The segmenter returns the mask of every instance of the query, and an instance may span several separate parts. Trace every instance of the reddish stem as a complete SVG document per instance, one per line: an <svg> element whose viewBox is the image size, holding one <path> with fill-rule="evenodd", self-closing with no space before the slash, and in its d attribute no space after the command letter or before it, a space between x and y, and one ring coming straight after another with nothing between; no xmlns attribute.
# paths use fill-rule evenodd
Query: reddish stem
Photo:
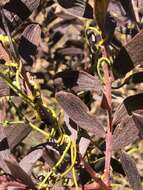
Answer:
<svg viewBox="0 0 143 190"><path fill-rule="evenodd" d="M98 190L102 190L100 189L105 190L109 190L109 189L105 183L98 177L96 173L89 164L85 162L83 158L82 159L81 155L79 155L80 159L80 163L84 166L85 169L95 181L96 183L96 189L94 185L95 190L97 189Z"/></svg>
<svg viewBox="0 0 143 190"><path fill-rule="evenodd" d="M106 98L107 104L107 127L106 144L105 160L104 177L104 181L106 185L110 186L110 165L112 154L112 104L111 89L111 85L112 81L109 70L108 65L109 64L103 64L104 80L104 85L105 83L104 89L104 93ZM103 58L104 57L108 57L107 52L105 47L102 47L101 49Z"/></svg>

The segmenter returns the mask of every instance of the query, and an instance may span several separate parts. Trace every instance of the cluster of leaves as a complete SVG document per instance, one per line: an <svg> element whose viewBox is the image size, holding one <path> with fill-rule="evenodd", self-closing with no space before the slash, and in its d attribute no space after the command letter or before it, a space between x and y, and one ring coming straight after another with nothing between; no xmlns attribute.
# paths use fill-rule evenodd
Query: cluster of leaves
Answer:
<svg viewBox="0 0 143 190"><path fill-rule="evenodd" d="M136 140L143 138L143 128L142 130L143 118L142 114L143 106L143 93L139 93L137 85L143 82L143 73L142 68L143 56L142 40L143 42L142 19L143 14L142 9L143 4L141 0L97 0L93 1L83 0L6 0L0 0L0 7L0 112L0 166L1 170L0 183L0 189L4 190L10 187L28 189L47 189L45 188L57 189L71 186L71 189L100 189L109 190L114 189L113 185L114 181L110 180L110 163L113 171L124 176L127 176L129 183L133 190L142 190L141 180L134 161L125 151L125 148ZM134 95L125 97L123 101L119 103L118 93L125 84L128 89L132 85L136 89ZM59 109L58 104L62 108L63 112Z"/></svg>

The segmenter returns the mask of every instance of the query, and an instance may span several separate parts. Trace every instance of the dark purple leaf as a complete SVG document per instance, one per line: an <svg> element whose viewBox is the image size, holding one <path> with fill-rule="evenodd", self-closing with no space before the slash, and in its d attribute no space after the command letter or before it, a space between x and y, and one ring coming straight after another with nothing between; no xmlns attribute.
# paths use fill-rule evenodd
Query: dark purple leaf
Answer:
<svg viewBox="0 0 143 190"><path fill-rule="evenodd" d="M10 94L10 89L8 85L6 83L1 77L0 80L0 97L7 96L11 95Z"/></svg>
<svg viewBox="0 0 143 190"><path fill-rule="evenodd" d="M68 134L72 140L73 139L75 142L79 142L78 147L79 145L79 153L83 156L84 156L91 141L88 137L84 137L86 136L80 131L80 140L78 137L78 133L77 128L78 130L77 126L78 127L76 123L72 120L69 117L65 112L64 115L64 120L67 128L65 128L66 134Z"/></svg>
<svg viewBox="0 0 143 190"><path fill-rule="evenodd" d="M10 59L9 55L0 42L0 61L4 61L8 63L10 63Z"/></svg>
<svg viewBox="0 0 143 190"><path fill-rule="evenodd" d="M134 190L141 190L143 189L142 186L140 176L137 170L135 161L127 154L126 153L122 151L120 154L120 158L122 165L127 177L130 184L133 189Z"/></svg>
<svg viewBox="0 0 143 190"><path fill-rule="evenodd" d="M28 174L31 174L31 171L33 166L37 160L41 157L42 157L43 153L43 150L41 149L37 149L31 152L22 159L19 164L22 169Z"/></svg>
<svg viewBox="0 0 143 190"><path fill-rule="evenodd" d="M71 1L67 0L55 0L55 2L56 2L62 7L70 14L74 16L77 16L89 18L93 18L93 11L92 7L88 4L86 0L69 0Z"/></svg>
<svg viewBox="0 0 143 190"><path fill-rule="evenodd" d="M14 126L10 126L6 128L5 127L5 132L9 145L9 146L11 150L19 144L31 131L31 130L30 126L23 124L19 124L18 126L18 124Z"/></svg>
<svg viewBox="0 0 143 190"><path fill-rule="evenodd" d="M26 185L32 189L36 190L36 189L32 180L28 175L19 165L15 160L15 162L10 160L11 159L5 159L5 162L10 171L12 176L17 179L21 180L22 183Z"/></svg>
<svg viewBox="0 0 143 190"><path fill-rule="evenodd" d="M121 120L121 121L116 127L113 133L113 150L116 151L123 148L132 143L138 138L139 132L139 131L131 116L129 117L123 119L125 120Z"/></svg>
<svg viewBox="0 0 143 190"><path fill-rule="evenodd" d="M139 12L141 15L142 17L143 15L143 0L138 0L138 4Z"/></svg>
<svg viewBox="0 0 143 190"><path fill-rule="evenodd" d="M120 2L121 1L111 0L110 0L109 7L108 5L108 10L113 17L114 17L117 22L118 20L118 24L122 23L123 24L127 19L125 11L122 6Z"/></svg>
<svg viewBox="0 0 143 190"><path fill-rule="evenodd" d="M40 0L11 0L7 3L6 3L3 10L4 10L4 13L8 22L7 21L10 31L11 31L15 30L21 23L22 25L22 21L26 20L31 14L39 5L40 4ZM3 34L4 32L4 28L1 21L1 15L0 18L0 30Z"/></svg>
<svg viewBox="0 0 143 190"><path fill-rule="evenodd" d="M111 166L113 170L114 171L118 173L123 175L124 177L125 175L125 173L121 164L117 159L113 158L111 158Z"/></svg>
<svg viewBox="0 0 143 190"><path fill-rule="evenodd" d="M135 22L137 22L134 10L133 5L131 0L120 0L121 3L126 13L126 16L130 19Z"/></svg>
<svg viewBox="0 0 143 190"><path fill-rule="evenodd" d="M29 25L28 25L24 31L20 40L19 49L20 56L21 56L24 61L25 59L25 62L32 64L33 60L33 57L36 55L37 51L37 47L39 46L41 38L41 29L39 25L37 24L31 24Z"/></svg>
<svg viewBox="0 0 143 190"><path fill-rule="evenodd" d="M143 108L143 94L141 94L143 93L127 97L118 107L115 113L114 114L113 121L113 125L115 125L119 124L121 120L125 120L123 119L130 115L132 115L132 111L133 112L137 110L142 110Z"/></svg>
<svg viewBox="0 0 143 190"><path fill-rule="evenodd" d="M60 88L58 87L62 88L62 86L68 88L69 88L75 91L75 92L84 91L97 91L95 92L100 93L102 89L102 86L97 76L93 76L86 72L82 71L78 71L66 70L67 71L60 72L56 74L54 82L56 86L56 87Z"/></svg>
<svg viewBox="0 0 143 190"><path fill-rule="evenodd" d="M50 167L53 167L58 160L60 156L60 154L62 154L61 150L60 152L60 148L59 145L58 147L56 143L52 142L48 143L44 148L43 155L42 157L45 161Z"/></svg>
<svg viewBox="0 0 143 190"><path fill-rule="evenodd" d="M5 159L9 159L10 155L10 151L7 139L5 134L4 129L1 125L0 127L0 169L1 167L4 171L5 172L9 173L10 171L8 167L7 166L4 161Z"/></svg>
<svg viewBox="0 0 143 190"><path fill-rule="evenodd" d="M117 89L125 85L126 84L135 84L135 85L143 82L143 72L136 72L132 74L124 79L124 81L121 81L121 85L116 85L118 86L113 85L112 87L113 89Z"/></svg>
<svg viewBox="0 0 143 190"><path fill-rule="evenodd" d="M141 123L141 117L140 119L138 118L137 120L137 116L135 113L142 115L143 111L143 94L138 94L136 95L130 96L125 99L119 106L116 111L113 118L113 124L115 127L115 129L113 133L113 149L115 150L120 149L128 145L133 142L140 136L142 136Z"/></svg>
<svg viewBox="0 0 143 190"><path fill-rule="evenodd" d="M95 116L89 114L89 111L86 105L76 96L71 93L63 92L65 91L61 91L57 93L56 94L56 98L60 105L68 116L75 122L76 122L77 125L86 130L89 132L93 132L96 137L105 137L105 132L103 126L101 126L100 122L97 120Z"/></svg>
<svg viewBox="0 0 143 190"><path fill-rule="evenodd" d="M135 123L137 128L138 128L139 132L139 137L142 138L143 138L143 112L140 113L136 111L137 112L133 112L132 117Z"/></svg>
<svg viewBox="0 0 143 190"><path fill-rule="evenodd" d="M58 54L71 56L82 55L83 55L83 50L79 48L71 47L67 48L62 48L58 50L57 51Z"/></svg>
<svg viewBox="0 0 143 190"><path fill-rule="evenodd" d="M114 74L116 78L121 77L122 77L128 72L134 68L134 67L138 65L142 65L143 63L143 55L142 57L143 51L143 45L142 47L143 41L143 30L141 30L132 40L123 47L121 49L119 53L116 57L113 64L113 68Z"/></svg>

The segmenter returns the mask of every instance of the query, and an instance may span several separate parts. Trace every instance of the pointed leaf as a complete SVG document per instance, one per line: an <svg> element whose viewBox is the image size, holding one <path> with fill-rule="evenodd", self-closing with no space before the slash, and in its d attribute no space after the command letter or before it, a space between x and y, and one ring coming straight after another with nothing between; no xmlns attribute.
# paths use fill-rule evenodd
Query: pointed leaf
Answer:
<svg viewBox="0 0 143 190"><path fill-rule="evenodd" d="M87 107L78 97L70 93L64 92L65 91L61 91L57 93L56 94L56 98L60 105L71 119L75 122L77 123L77 125L86 130L93 133L98 137L103 137L105 136L105 132L99 121L97 120L95 116L90 115Z"/></svg>
<svg viewBox="0 0 143 190"><path fill-rule="evenodd" d="M127 154L126 153L122 151L120 155L120 158L122 165L127 177L130 184L133 189L134 190L141 190L143 189L142 186L140 176L137 170L135 161Z"/></svg>

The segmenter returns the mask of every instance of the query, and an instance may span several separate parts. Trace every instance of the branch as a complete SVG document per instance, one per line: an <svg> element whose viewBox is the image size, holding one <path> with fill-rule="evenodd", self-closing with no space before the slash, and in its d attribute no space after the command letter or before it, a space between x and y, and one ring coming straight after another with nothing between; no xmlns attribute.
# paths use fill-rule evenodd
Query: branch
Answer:
<svg viewBox="0 0 143 190"><path fill-rule="evenodd" d="M111 89L111 85L112 81L109 70L108 66L105 62L102 67L103 67L104 77L104 85L105 83L104 90L104 94L106 99L107 105L107 127L106 144L105 160L104 177L104 181L109 187L110 185L110 165L112 154L112 102ZM101 48L103 58L104 57L108 57L107 51L105 46Z"/></svg>

